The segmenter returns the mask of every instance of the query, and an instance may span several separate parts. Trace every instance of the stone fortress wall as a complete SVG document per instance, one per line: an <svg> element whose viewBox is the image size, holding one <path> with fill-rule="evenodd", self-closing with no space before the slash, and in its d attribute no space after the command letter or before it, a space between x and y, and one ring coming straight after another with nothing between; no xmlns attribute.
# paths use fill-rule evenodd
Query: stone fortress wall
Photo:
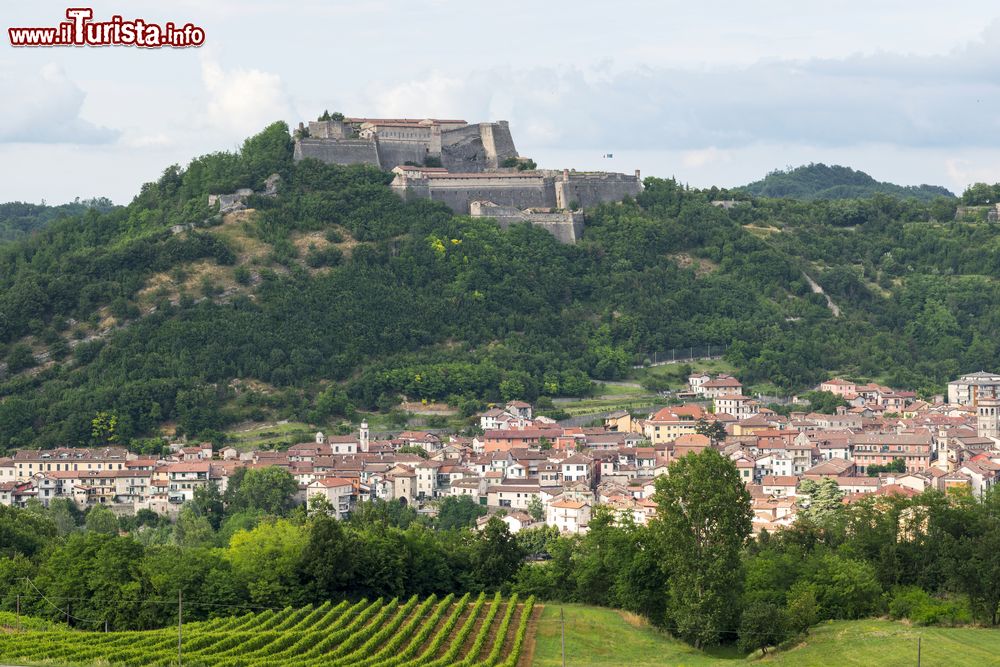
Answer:
<svg viewBox="0 0 1000 667"><path fill-rule="evenodd" d="M507 121L500 121L469 124L462 120L345 118L337 120L308 122L308 135L295 141L295 159L315 158L330 164L368 164L396 174L392 187L403 199L424 198L442 202L458 214L496 218L503 227L523 220L542 226L563 242L572 243L580 237L584 227L582 209L636 195L643 190L639 174L545 170L520 171L504 165L511 159L520 160ZM439 160L441 167L422 166ZM305 127L300 123L300 133L305 133Z"/></svg>
<svg viewBox="0 0 1000 667"><path fill-rule="evenodd" d="M502 229L507 229L513 224L527 222L545 229L555 236L561 242L570 244L574 243L582 236L584 224L584 215L582 211L576 211L549 209L521 209L516 207L499 205L489 201L471 201L470 206L470 214L474 217L485 217L495 219Z"/></svg>

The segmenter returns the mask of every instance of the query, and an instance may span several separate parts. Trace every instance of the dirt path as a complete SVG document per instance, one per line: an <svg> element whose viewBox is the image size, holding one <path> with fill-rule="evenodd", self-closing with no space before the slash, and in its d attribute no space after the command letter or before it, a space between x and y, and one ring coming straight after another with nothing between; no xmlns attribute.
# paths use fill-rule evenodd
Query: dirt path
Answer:
<svg viewBox="0 0 1000 667"><path fill-rule="evenodd" d="M804 277L810 286L813 293L824 295L828 307L835 317L839 317L841 313L839 308L833 301L824 291L822 287L817 283L807 274L803 272Z"/></svg>
<svg viewBox="0 0 1000 667"><path fill-rule="evenodd" d="M539 622L545 605L537 604L533 607L531 616L529 619L526 636L518 662L516 667L530 667L534 658L537 631Z"/></svg>

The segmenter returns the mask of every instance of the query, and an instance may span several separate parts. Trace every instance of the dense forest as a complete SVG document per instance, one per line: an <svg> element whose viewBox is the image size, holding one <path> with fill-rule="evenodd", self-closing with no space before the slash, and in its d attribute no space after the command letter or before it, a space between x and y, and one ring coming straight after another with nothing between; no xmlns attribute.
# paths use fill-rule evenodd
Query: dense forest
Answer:
<svg viewBox="0 0 1000 667"><path fill-rule="evenodd" d="M769 383L781 391L801 391L834 372L934 394L960 372L1000 366L995 332L1000 329L1000 226L955 221L956 198L928 202L879 194L863 199L806 201L758 197L727 210L710 204L732 192L690 189L673 180L648 178L639 197L589 210L583 241L563 246L545 231L525 224L503 231L492 221L455 215L433 201L402 202L387 186L391 176L375 169L293 161L288 127L278 122L246 141L239 152L208 154L147 184L128 206L58 219L27 238L0 245L0 451L14 447L125 443L153 435L167 422L181 433L215 439L227 424L269 413L318 424L353 415L357 409L391 410L403 398L447 401L469 415L490 400L586 395L595 380L619 379L655 350L722 344L744 383ZM273 172L282 176L277 197L253 196L253 212L223 216L208 207L208 195L248 187L259 190ZM810 287L806 276L818 281L842 311L838 318ZM101 411L115 416L116 430L95 432L91 422Z"/></svg>
<svg viewBox="0 0 1000 667"><path fill-rule="evenodd" d="M19 202L0 203L0 242L21 238L41 229L56 219L78 216L90 209L95 209L100 212L107 212L115 206L108 198L95 198L59 205L35 204Z"/></svg>
<svg viewBox="0 0 1000 667"><path fill-rule="evenodd" d="M954 198L953 194L944 187L930 185L902 186L891 183L877 181L867 173L842 166L819 163L770 172L765 178L737 189L757 197L790 198L805 200L846 199L866 198L877 193L929 202L939 197Z"/></svg>
<svg viewBox="0 0 1000 667"><path fill-rule="evenodd" d="M512 535L504 522L493 516L480 531L469 530L484 509L468 498L443 498L433 519L399 503L366 502L344 523L328 517L321 501L306 509L291 502L297 484L288 472L276 468L240 469L222 495L213 486L201 487L174 524L148 511L121 518L100 505L81 515L71 500L57 499L46 509L36 502L25 509L0 508L0 608L61 621L68 607L82 629L138 629L174 624L179 591L189 620L333 600L493 591L622 608L642 615L696 647L736 643L746 651L777 645L825 619L852 619L885 614L920 624L998 624L1000 606L1000 491L991 491L981 500L966 494L927 492L912 498L873 496L846 506L833 480L802 485L803 505L795 525L773 535L751 536L750 498L733 463L712 449L678 459L656 483L656 516L646 525L632 524L630 511L618 516L610 506L597 507L585 535L561 536L554 527L529 528Z"/></svg>

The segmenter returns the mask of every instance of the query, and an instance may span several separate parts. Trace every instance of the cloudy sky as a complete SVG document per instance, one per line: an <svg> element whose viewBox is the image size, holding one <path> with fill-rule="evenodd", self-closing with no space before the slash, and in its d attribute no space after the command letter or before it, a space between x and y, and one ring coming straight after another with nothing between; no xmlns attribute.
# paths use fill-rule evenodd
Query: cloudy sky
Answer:
<svg viewBox="0 0 1000 667"><path fill-rule="evenodd" d="M876 0L810 3L799 0L604 1L506 0L491 9L474 0L353 1L179 0L152 2L92 2L98 20L115 14L157 22L194 23L207 31L206 45L198 49L75 48L13 49L3 34L0 55L0 200L64 202L75 197L106 196L126 204L143 182L155 179L165 167L211 151L235 149L244 137L281 118L293 125L329 109L361 116L451 117L510 120L518 151L547 167L600 168L676 177L695 186L743 184L778 168L812 162L845 164L901 184L937 183L958 192L973 181L1000 182L1000 4L980 1ZM4 4L3 27L56 25L68 5L35 0Z"/></svg>

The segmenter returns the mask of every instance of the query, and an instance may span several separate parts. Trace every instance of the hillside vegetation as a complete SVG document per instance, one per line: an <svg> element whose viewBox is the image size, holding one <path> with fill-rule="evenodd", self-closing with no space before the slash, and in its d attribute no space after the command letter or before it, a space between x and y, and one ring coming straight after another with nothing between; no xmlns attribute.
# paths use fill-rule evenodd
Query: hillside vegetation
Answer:
<svg viewBox="0 0 1000 667"><path fill-rule="evenodd" d="M941 628L913 627L887 620L830 621L811 628L809 635L761 659L759 652L747 657L726 652L706 653L695 649L646 624L641 618L609 609L568 604L563 610L565 617L567 665L588 665L594 667L625 665L637 667L668 665L691 667L735 667L748 664L803 667L852 666L909 667L917 663L917 638L921 639L921 664L930 666L971 667L993 663L1000 649L1000 631L976 628ZM555 667L562 664L560 621L560 605L548 604L544 609L536 631L532 666Z"/></svg>
<svg viewBox="0 0 1000 667"><path fill-rule="evenodd" d="M401 400L447 402L468 416L490 401L590 394L593 380L619 380L654 352L691 346L728 345L727 358L746 383L766 382L784 391L801 390L836 372L934 393L959 372L998 366L1000 235L996 226L954 222L954 204L888 197L827 201L760 198L727 211L709 204L727 192L690 190L671 180L648 178L639 197L590 210L583 241L571 247L526 224L504 231L491 221L454 215L442 205L427 201L404 203L387 188L390 176L373 168L328 166L314 161L293 162L287 126L278 122L246 141L239 153L214 153L166 170L127 206L58 220L32 236L0 247L0 448L141 442L163 430L218 440L232 423L281 419L317 424L356 419L356 410L393 410ZM282 176L277 198L254 196L248 211L222 216L207 206L207 194L257 188L274 172ZM115 429L94 435L91 422L100 411L115 416ZM838 318L808 283L814 278L841 310Z"/></svg>
<svg viewBox="0 0 1000 667"><path fill-rule="evenodd" d="M764 179L745 185L741 190L758 197L792 198L804 200L866 198L878 193L929 202L938 197L954 198L954 194L943 187L930 185L902 186L886 182L879 182L864 172L841 166L820 163L770 172Z"/></svg>
<svg viewBox="0 0 1000 667"><path fill-rule="evenodd" d="M41 229L53 221L62 218L77 216L92 208L98 211L105 212L113 208L112 202L104 197L59 205L33 204L21 202L10 202L0 204L0 242L21 238Z"/></svg>

